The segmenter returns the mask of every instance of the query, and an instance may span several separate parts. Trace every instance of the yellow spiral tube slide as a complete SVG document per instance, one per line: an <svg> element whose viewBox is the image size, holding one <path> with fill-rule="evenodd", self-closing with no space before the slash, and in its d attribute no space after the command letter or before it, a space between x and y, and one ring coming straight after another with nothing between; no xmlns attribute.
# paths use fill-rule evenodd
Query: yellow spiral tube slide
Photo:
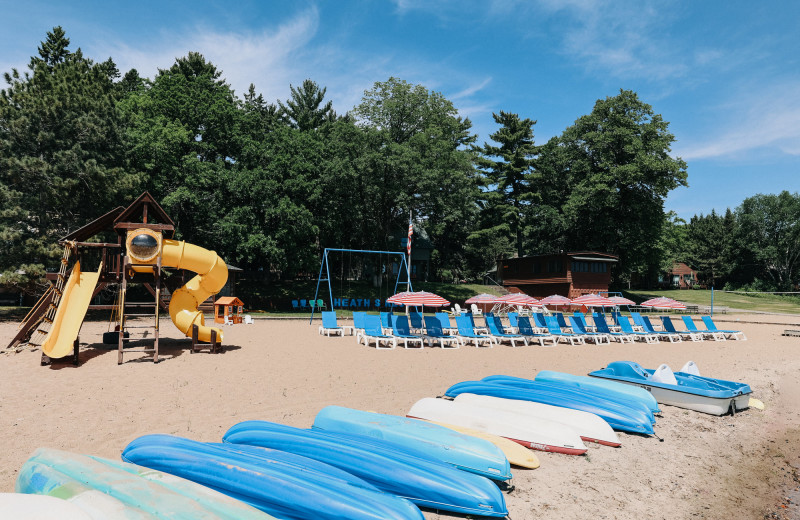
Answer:
<svg viewBox="0 0 800 520"><path fill-rule="evenodd" d="M226 264L215 252L181 241L164 239L162 246L162 266L189 270L198 274L180 288L173 292L169 307L170 317L178 329L187 336L192 336L192 325L198 325L198 340L206 342L210 341L212 328L204 325L203 313L197 307L210 296L219 292L227 281L228 273ZM218 340L222 341L223 336L221 328L215 328Z"/></svg>

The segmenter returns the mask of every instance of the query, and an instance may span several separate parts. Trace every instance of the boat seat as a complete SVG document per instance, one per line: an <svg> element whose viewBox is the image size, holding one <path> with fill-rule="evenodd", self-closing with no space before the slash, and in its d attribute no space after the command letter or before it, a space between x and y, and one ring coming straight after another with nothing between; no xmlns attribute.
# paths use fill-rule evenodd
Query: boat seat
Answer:
<svg viewBox="0 0 800 520"><path fill-rule="evenodd" d="M687 362L680 371L681 372L697 376L700 376L700 372L697 366L694 361L687 361Z"/></svg>
<svg viewBox="0 0 800 520"><path fill-rule="evenodd" d="M661 364L654 372L650 378L651 381L656 382L673 385L678 385L677 379L675 377L673 372L670 367L666 364Z"/></svg>

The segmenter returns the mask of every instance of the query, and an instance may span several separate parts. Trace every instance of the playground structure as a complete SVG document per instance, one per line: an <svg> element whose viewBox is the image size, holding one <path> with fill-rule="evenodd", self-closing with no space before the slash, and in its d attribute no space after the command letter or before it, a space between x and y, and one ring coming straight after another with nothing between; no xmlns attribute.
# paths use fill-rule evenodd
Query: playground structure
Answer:
<svg viewBox="0 0 800 520"><path fill-rule="evenodd" d="M219 328L206 326L199 305L225 285L228 276L226 263L214 252L182 241L173 240L175 224L149 193L145 192L126 208L118 207L59 240L64 249L59 273L48 274L51 285L23 321L9 348L22 343L42 347L42 365L49 364L52 358L62 358L72 355L74 364L78 364L79 332L88 310L110 310L116 318L115 332L104 334L104 343L117 343L119 365L127 352L143 352L151 354L154 362L159 361L159 318L162 311L168 312L174 324L186 336L192 338L192 353L205 347L214 352L222 350L223 333ZM108 286L117 286L117 302L113 305L91 305L92 299ZM130 301L130 284L141 284L153 300ZM132 348L123 347L132 342L149 344ZM196 273L189 281L184 281L188 272ZM95 270L85 270L87 265L96 265ZM72 257L74 261L72 268L68 268Z"/></svg>

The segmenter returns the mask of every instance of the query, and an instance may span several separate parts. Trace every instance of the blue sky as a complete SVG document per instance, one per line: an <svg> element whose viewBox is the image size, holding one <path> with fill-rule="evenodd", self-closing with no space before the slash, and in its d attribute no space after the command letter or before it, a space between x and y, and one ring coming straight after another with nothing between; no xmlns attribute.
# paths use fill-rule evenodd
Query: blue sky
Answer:
<svg viewBox="0 0 800 520"><path fill-rule="evenodd" d="M482 144L496 128L491 113L503 110L536 120L536 142L542 144L591 110L596 99L615 95L621 88L634 90L670 123L670 131L677 137L672 152L688 161L689 187L673 191L665 206L687 219L695 214L735 207L750 195L800 189L800 3L791 1L753 2L586 0L375 0L188 2L142 0L133 2L83 1L0 1L4 19L0 33L0 71L24 67L48 29L62 25L73 45L97 61L112 57L123 72L134 67L147 78L190 51L199 51L217 66L239 95L252 83L270 101L289 97L289 84L297 85L309 77L325 88L339 114L351 109L374 83L395 76L443 93L472 122Z"/></svg>

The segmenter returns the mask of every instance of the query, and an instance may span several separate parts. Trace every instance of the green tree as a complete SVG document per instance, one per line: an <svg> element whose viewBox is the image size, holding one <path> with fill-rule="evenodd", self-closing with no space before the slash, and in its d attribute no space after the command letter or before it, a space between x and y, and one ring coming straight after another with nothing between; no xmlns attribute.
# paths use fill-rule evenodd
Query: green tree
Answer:
<svg viewBox="0 0 800 520"><path fill-rule="evenodd" d="M336 120L336 114L332 107L332 101L323 103L327 88L320 88L313 80L307 79L303 81L301 88L290 85L291 97L287 100L285 105L278 101L281 116L289 125L302 131L314 130L320 127L324 122Z"/></svg>
<svg viewBox="0 0 800 520"><path fill-rule="evenodd" d="M660 265L659 252L650 245L660 236L665 220L663 204L668 193L678 187L687 185L686 162L669 154L674 137L668 130L668 123L647 104L642 102L634 91L621 90L619 95L598 100L590 114L582 117L564 131L557 144L564 158L558 161L566 170L558 175L569 183L569 195L563 207L569 234L568 247L575 249L598 249L620 255L620 261L616 270L617 281L623 281L634 271L651 276ZM542 150L551 152L553 147Z"/></svg>
<svg viewBox="0 0 800 520"><path fill-rule="evenodd" d="M4 74L8 86L0 94L0 260L1 284L33 289L46 267L53 265L60 254L57 239L119 204L138 189L140 179L126 166L122 125L116 107L118 92L113 81L120 75L112 60L98 63L84 57L80 49L69 51L69 40L60 26L49 32L39 48L39 55L31 58L27 72L20 74L17 70Z"/></svg>
<svg viewBox="0 0 800 520"><path fill-rule="evenodd" d="M536 121L529 119L522 119L516 114L501 111L493 115L494 121L502 127L489 137L500 146L485 143L479 150L481 155L478 160L478 165L482 168L484 195L486 199L485 211L489 213L491 220L480 230L501 234L510 233L510 239L519 257L524 255L523 241L524 231L527 222L526 215L532 202L538 201L538 194L534 187L534 163L537 150L535 145L533 128Z"/></svg>
<svg viewBox="0 0 800 520"><path fill-rule="evenodd" d="M698 271L698 279L709 286L719 286L728 273L729 267L726 257L726 252L729 248L729 244L732 237L726 230L723 218L713 210L710 214L705 216L701 215L692 217L689 222L687 229L687 262Z"/></svg>
<svg viewBox="0 0 800 520"><path fill-rule="evenodd" d="M779 194L759 194L745 199L735 212L737 222L736 245L742 257L754 259L755 275L765 276L777 290L791 290L792 286L800 281L800 194L783 191Z"/></svg>

